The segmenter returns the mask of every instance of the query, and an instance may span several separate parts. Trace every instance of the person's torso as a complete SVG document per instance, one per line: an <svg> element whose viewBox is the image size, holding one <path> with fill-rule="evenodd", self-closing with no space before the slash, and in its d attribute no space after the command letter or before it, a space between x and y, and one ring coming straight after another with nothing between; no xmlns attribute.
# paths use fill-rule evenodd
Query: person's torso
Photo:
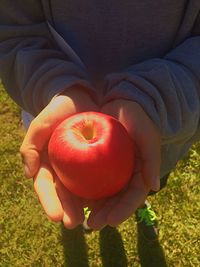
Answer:
<svg viewBox="0 0 200 267"><path fill-rule="evenodd" d="M67 0L67 1L58 0L56 1L51 1L51 11L55 29L63 36L66 41L78 55L84 63L90 73L100 77L110 72L121 70L135 64L151 58L159 57L163 57L173 46L182 23L188 4L188 0L159 0L122 0L118 1L114 0L90 1Z"/></svg>

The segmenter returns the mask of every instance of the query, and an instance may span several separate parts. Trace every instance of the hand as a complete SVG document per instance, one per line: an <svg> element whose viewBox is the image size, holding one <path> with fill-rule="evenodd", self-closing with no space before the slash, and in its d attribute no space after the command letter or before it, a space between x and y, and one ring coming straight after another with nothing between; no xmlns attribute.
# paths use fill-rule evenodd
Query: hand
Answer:
<svg viewBox="0 0 200 267"><path fill-rule="evenodd" d="M147 115L141 107L140 105L132 101L124 100L115 100L108 103L102 107L101 112L108 114L118 119L124 126L133 140L135 145L135 150L136 164L133 176L127 187L115 196L101 201L90 203L91 210L92 210L87 224L94 229L99 229L107 225L115 226L126 220L139 206L143 204L150 190L158 191L160 186L160 180L159 176L160 168L160 133L157 127Z"/></svg>
<svg viewBox="0 0 200 267"><path fill-rule="evenodd" d="M48 141L53 131L58 124L66 118L79 112L88 111L98 111L97 107L88 94L79 88L70 88L65 93L65 95L59 95L54 97L51 101L31 123L20 149L23 160L25 172L26 176L34 179L34 187L43 208L50 219L54 221L63 221L66 228L74 228L84 220L83 207L82 201L71 193L64 187L55 174L50 166L47 153L47 147Z"/></svg>

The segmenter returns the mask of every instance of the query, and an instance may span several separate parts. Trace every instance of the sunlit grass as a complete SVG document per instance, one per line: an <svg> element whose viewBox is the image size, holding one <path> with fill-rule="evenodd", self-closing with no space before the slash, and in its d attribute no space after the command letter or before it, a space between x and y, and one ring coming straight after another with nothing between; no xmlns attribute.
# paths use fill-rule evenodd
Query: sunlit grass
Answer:
<svg viewBox="0 0 200 267"><path fill-rule="evenodd" d="M186 159L179 163L176 170L171 174L167 187L155 196L149 197L154 209L159 213L160 242L152 244L146 243L138 234L134 216L116 228L107 227L100 232L93 232L85 235L80 227L72 231L64 229L60 223L56 224L49 221L39 204L32 185L32 181L24 179L20 156L18 151L24 135L20 117L20 110L6 94L0 85L0 182L0 197L1 201L0 210L0 267L44 267L58 267L62 266L77 267L88 266L97 267L103 266L108 267L126 266L135 267L140 266L161 267L166 266L187 267L192 266L196 267L200 265L199 247L200 217L199 185L200 173L200 143L194 145Z"/></svg>

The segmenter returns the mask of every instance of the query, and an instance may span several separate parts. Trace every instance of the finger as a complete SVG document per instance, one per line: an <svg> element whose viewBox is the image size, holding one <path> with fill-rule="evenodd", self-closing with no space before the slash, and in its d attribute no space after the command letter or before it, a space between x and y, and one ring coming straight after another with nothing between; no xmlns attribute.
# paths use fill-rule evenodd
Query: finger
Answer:
<svg viewBox="0 0 200 267"><path fill-rule="evenodd" d="M106 199L96 200L95 201L91 200L87 200L83 199L82 204L83 205L83 209L86 208L88 208L90 212L89 213L87 216L87 225L91 228L95 230L98 230L103 227L104 223L101 223L101 225L97 225L94 221L94 218L98 212L102 209L106 202Z"/></svg>
<svg viewBox="0 0 200 267"><path fill-rule="evenodd" d="M136 173L138 174L135 174L126 190L122 193L120 197L116 203L112 208L109 213L107 219L107 223L111 226L116 226L129 218L141 204L143 204L146 199L147 196L149 191L149 188L145 185L140 173Z"/></svg>
<svg viewBox="0 0 200 267"><path fill-rule="evenodd" d="M103 222L98 225L97 225L95 217L100 210L105 206L106 200L107 199L101 199L103 200L94 201L90 201L87 206L90 210L89 218L88 219L87 223L90 228L96 229L96 230L101 228L101 225L104 225L104 222Z"/></svg>
<svg viewBox="0 0 200 267"><path fill-rule="evenodd" d="M22 159L22 162L24 166L24 173L27 178L33 178L36 174L39 168L40 164L40 157L38 151L30 146L29 147L21 146L20 151Z"/></svg>
<svg viewBox="0 0 200 267"><path fill-rule="evenodd" d="M34 180L34 188L37 194L41 204L45 212L50 219L56 222L62 220L64 215L62 206L57 194L54 181L53 182L53 177L51 171L48 167L43 165L39 170Z"/></svg>
<svg viewBox="0 0 200 267"><path fill-rule="evenodd" d="M89 202L90 207L91 211L88 221L88 226L96 230L99 230L106 226L108 224L108 220L107 219L111 209L112 209L113 205L114 207L118 201L121 194L123 194L124 191L126 191L126 186L122 191L118 193L114 196L107 198L102 199L97 201Z"/></svg>
<svg viewBox="0 0 200 267"><path fill-rule="evenodd" d="M66 228L71 229L75 228L77 225L81 224L84 220L84 215L81 201L79 201L79 199L70 192L67 189L61 182L57 177L56 179L56 189L64 211L63 222Z"/></svg>
<svg viewBox="0 0 200 267"><path fill-rule="evenodd" d="M116 197L112 197L103 201L99 202L95 207L94 206L91 212L88 220L88 224L91 228L95 230L99 230L103 228L107 225L107 218L110 211L117 201L117 195Z"/></svg>
<svg viewBox="0 0 200 267"><path fill-rule="evenodd" d="M42 111L31 123L28 129L22 144L20 150L25 166L25 173L27 177L34 177L38 170L40 165L40 159L39 155L47 143L53 131L58 124L66 118L71 115L75 112L75 107L72 101L71 101L65 96L61 96L54 98Z"/></svg>
<svg viewBox="0 0 200 267"><path fill-rule="evenodd" d="M125 127L136 144L140 154L140 158L142 161L142 175L145 182L153 191L158 191L160 187L159 173L160 175L160 149L161 137L160 132L158 128L154 123L147 115L141 107L140 105L131 101L126 101L123 108L119 114L119 119Z"/></svg>
<svg viewBox="0 0 200 267"><path fill-rule="evenodd" d="M148 186L154 191L159 191L160 189L160 164L161 160L160 149L160 143L159 138L153 137L151 138L153 139L149 140L148 141L145 137L144 139L140 141L140 149L139 147L142 164L141 167L142 172L142 176L147 186Z"/></svg>
<svg viewBox="0 0 200 267"><path fill-rule="evenodd" d="M133 173L136 173L141 172L142 166L140 157L139 153L139 149L138 149L136 144L134 144L134 166Z"/></svg>

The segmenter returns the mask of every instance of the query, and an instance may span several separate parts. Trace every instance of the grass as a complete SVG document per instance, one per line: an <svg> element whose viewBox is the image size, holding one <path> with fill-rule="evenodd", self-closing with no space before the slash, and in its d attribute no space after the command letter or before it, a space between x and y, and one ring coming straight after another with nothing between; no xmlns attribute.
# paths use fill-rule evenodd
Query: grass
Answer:
<svg viewBox="0 0 200 267"><path fill-rule="evenodd" d="M155 196L149 197L154 209L159 211L160 237L158 242L152 244L146 243L137 232L137 227L133 216L116 228L106 227L101 232L83 233L81 227L71 231L66 229L59 223L53 223L49 221L40 206L33 189L32 181L24 178L20 156L18 151L24 135L20 117L20 110L8 96L0 84L0 192L1 201L0 210L0 267L59 267L63 266L70 267L147 267L157 267L172 266L181 267L200 266L199 246L200 216L199 186L200 170L200 142L193 146L186 159L179 163L176 170L170 176L168 186Z"/></svg>

